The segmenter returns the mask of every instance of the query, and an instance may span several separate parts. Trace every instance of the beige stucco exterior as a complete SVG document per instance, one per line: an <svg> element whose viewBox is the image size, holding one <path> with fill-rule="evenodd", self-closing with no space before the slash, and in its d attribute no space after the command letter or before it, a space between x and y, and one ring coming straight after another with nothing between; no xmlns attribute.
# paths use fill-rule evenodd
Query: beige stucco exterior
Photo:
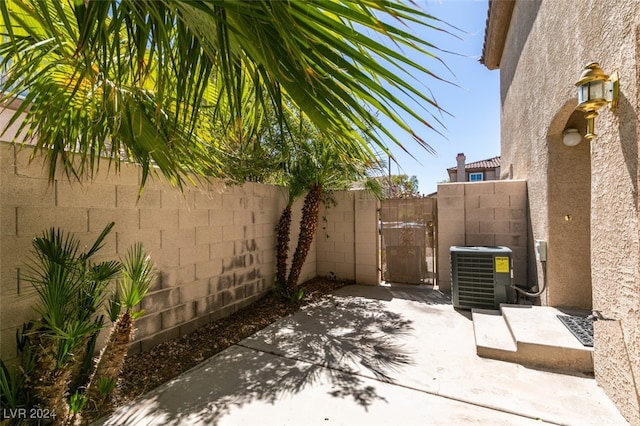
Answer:
<svg viewBox="0 0 640 426"><path fill-rule="evenodd" d="M640 253L638 185L640 89L640 5L637 1L555 0L526 0L511 2L493 0L491 12L514 6L510 18L490 16L489 32L503 24L507 28L503 51L498 55L493 47L501 43L485 44L485 57L492 60L486 66L500 69L502 170L510 172L514 178L527 180L531 233L530 245L537 239L548 240L547 290L542 303L554 306L569 306L593 309L607 319L595 322L595 373L597 380L631 423L640 425ZM576 148L562 145L562 131L575 126L585 135L585 121L582 113L574 111L577 101L576 83L584 66L597 61L606 73L618 72L620 76L620 101L617 109L602 107L595 122L596 138L589 142L585 139ZM530 257L529 273L541 283L544 278L543 268Z"/></svg>

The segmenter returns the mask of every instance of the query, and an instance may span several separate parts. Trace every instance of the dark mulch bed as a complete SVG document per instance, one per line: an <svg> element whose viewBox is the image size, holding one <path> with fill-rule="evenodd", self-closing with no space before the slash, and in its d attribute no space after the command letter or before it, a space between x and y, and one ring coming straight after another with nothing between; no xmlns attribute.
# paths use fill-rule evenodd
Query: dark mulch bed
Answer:
<svg viewBox="0 0 640 426"><path fill-rule="evenodd" d="M304 299L296 303L286 301L271 292L261 299L229 316L202 327L192 333L179 338L162 343L145 352L127 357L121 377L120 387L114 396L113 408L124 404L146 393L156 387L174 378L212 356L235 344L277 320L293 313L302 306L320 300L330 292L348 283L321 278L315 278L302 284L305 294Z"/></svg>

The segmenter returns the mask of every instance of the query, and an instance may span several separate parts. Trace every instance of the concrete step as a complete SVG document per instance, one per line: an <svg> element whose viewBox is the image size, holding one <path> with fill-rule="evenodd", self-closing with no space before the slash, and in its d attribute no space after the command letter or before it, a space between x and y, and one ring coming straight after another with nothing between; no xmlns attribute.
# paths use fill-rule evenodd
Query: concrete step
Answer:
<svg viewBox="0 0 640 426"><path fill-rule="evenodd" d="M472 309L472 315L476 342L477 354L482 357L512 362L555 370L582 372L593 372L593 348L583 346L556 316L569 313L550 307L502 304L499 311Z"/></svg>

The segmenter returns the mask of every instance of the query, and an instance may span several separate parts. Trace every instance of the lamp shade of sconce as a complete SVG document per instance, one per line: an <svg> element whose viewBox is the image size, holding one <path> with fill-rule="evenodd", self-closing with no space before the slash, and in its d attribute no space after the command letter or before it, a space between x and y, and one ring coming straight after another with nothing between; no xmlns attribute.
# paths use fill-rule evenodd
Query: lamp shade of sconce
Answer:
<svg viewBox="0 0 640 426"><path fill-rule="evenodd" d="M564 145L571 147L578 145L581 141L582 140L582 136L580 134L577 129L571 128L567 128L563 133L563 141Z"/></svg>
<svg viewBox="0 0 640 426"><path fill-rule="evenodd" d="M578 87L578 103L576 110L585 112L585 118L587 121L587 130L585 136L588 139L592 139L597 136L594 131L594 121L598 114L597 110L610 103L613 109L617 106L617 102L619 89L617 71L611 76L604 73L598 63L594 62L587 65L583 71L578 82L574 84Z"/></svg>

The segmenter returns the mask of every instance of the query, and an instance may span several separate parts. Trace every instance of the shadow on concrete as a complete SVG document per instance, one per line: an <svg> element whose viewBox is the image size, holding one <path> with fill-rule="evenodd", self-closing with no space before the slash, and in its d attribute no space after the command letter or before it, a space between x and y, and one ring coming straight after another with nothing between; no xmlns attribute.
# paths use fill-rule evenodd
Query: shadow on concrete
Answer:
<svg viewBox="0 0 640 426"><path fill-rule="evenodd" d="M451 296L433 288L433 286L389 283L384 285L376 286L365 286L353 285L339 289L334 294L338 296L364 297L368 299L372 299L384 301L390 301L395 298L422 303L426 305L451 305Z"/></svg>
<svg viewBox="0 0 640 426"><path fill-rule="evenodd" d="M145 424L215 424L231 411L256 402L273 404L320 382L329 384L331 397L351 400L365 410L376 401L387 401L379 393L373 382L364 376L373 374L379 381L390 382L393 373L404 365L413 364L412 356L404 351L399 338L413 330L411 321L397 313L387 310L381 301L358 298L331 297L280 321L221 353L182 376L142 398L131 408L114 413L104 425L135 424L144 417ZM155 420L149 423L149 415Z"/></svg>

